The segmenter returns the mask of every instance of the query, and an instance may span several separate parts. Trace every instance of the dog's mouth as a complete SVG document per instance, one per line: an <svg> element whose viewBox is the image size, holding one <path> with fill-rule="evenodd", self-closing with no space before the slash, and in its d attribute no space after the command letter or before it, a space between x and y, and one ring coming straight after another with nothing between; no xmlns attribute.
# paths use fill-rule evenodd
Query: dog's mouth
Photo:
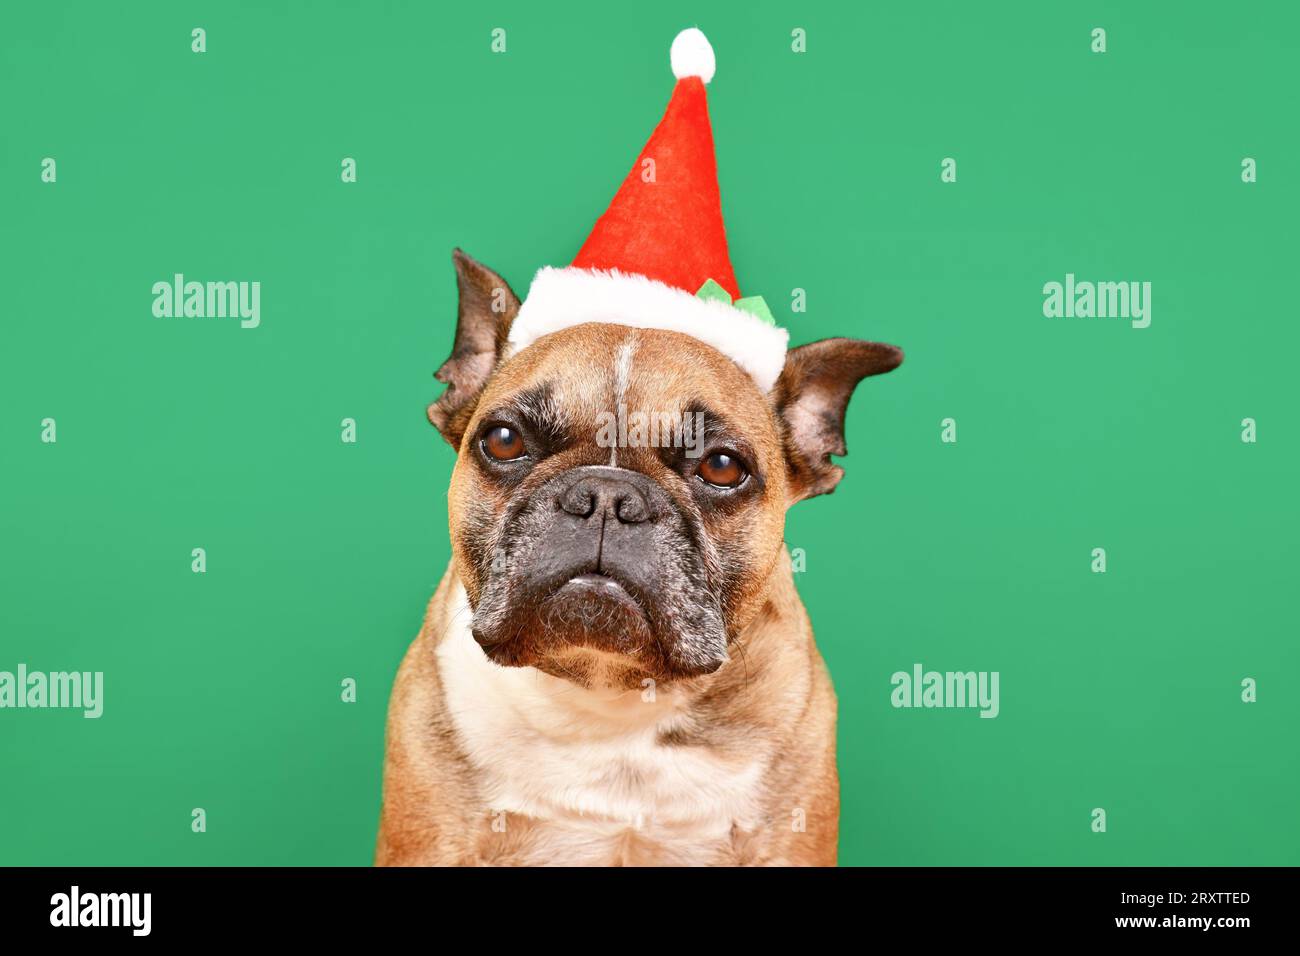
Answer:
<svg viewBox="0 0 1300 956"><path fill-rule="evenodd" d="M634 613L643 619L647 618L643 605L623 583L614 577L598 572L585 572L572 577L558 588L549 600L584 600L597 602L608 601L629 612Z"/></svg>
<svg viewBox="0 0 1300 956"><path fill-rule="evenodd" d="M538 596L536 611L545 628L562 643L579 643L592 648L615 653L634 654L645 650L654 625L647 596L640 594L635 585L621 578L599 571L585 570L562 578L559 583Z"/></svg>
<svg viewBox="0 0 1300 956"><path fill-rule="evenodd" d="M500 665L531 665L583 683L596 677L596 667L615 668L628 682L648 674L659 676L666 674L667 661L656 633L654 610L647 596L640 595L634 583L598 571L574 569L578 572L558 575L549 584L516 593L508 625L492 634L473 632L488 657Z"/></svg>

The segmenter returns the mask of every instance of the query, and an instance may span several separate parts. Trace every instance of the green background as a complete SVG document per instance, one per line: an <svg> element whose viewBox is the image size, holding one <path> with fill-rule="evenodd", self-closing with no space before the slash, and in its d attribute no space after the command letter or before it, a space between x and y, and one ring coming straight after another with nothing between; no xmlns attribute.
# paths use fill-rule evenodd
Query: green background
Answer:
<svg viewBox="0 0 1300 956"><path fill-rule="evenodd" d="M667 48L679 28L698 23L718 52L710 99L732 255L743 291L764 295L797 343L839 334L899 343L907 364L860 387L849 414L847 477L836 494L795 507L786 540L808 556L798 583L839 691L843 864L1300 864L1295 545L1297 538L1296 39L1300 18L1292 4L952 3L564 4L151 3L5 4L0 15L0 212L5 312L0 370L0 669L104 670L105 716L94 722L73 711L0 711L0 864L367 864L374 846L389 682L449 556L444 496L454 456L423 417L454 331L454 245L501 271L522 295L535 268L571 259L660 116L672 87ZM1002 714L891 708L889 676L918 662L934 670L999 670ZM1153 322L1043 318L1041 287L1070 271L1081 279L1152 281ZM151 285L172 277L262 282L262 323L153 317ZM340 442L341 418L358 420L358 444ZM58 419L58 444L40 442L42 418ZM508 53L490 53L491 28L507 29ZM357 158L359 182L340 182L342 157ZM957 419L958 444L940 443L942 418ZM1089 51L1094 26L1108 29L1108 53ZM1242 157L1258 159L1259 182L1241 182ZM1107 548L1109 572L1090 572L1092 548ZM793 288L807 289L808 313L790 315ZM957 158L958 182L940 183L942 158ZM1258 420L1258 444L1240 441L1242 418ZM208 573L190 572L193 547L207 548ZM192 807L207 809L208 833L191 833ZM57 184L39 180L44 156L58 160ZM1108 833L1091 832L1091 808L1107 809ZM342 678L358 680L359 701L340 702ZM1258 680L1258 703L1240 701L1242 678ZM207 29L207 53L190 52L194 26ZM792 28L807 30L807 53L790 52Z"/></svg>

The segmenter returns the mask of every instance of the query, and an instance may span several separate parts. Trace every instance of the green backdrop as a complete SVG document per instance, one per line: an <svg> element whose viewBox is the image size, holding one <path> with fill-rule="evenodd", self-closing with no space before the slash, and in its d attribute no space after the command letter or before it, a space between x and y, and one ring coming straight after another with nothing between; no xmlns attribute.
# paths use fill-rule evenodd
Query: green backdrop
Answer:
<svg viewBox="0 0 1300 956"><path fill-rule="evenodd" d="M699 24L718 52L710 99L732 255L743 290L766 297L797 343L842 334L901 344L906 365L859 388L849 414L847 476L837 493L794 508L786 540L807 555L798 582L839 693L843 864L1300 864L1295 543L1297 539L1296 38L1300 17L1291 5L1068 3L717 4L668 2L647 5L242 3L6 4L0 14L0 211L5 325L0 363L0 667L105 672L104 717L57 710L0 710L0 864L367 864L373 851L389 682L448 558L445 492L454 456L423 417L454 328L453 246L460 245L524 290L535 267L571 258L659 118L672 88L667 47L681 27ZM893 709L889 676L918 662L933 669L999 671L1002 712ZM192 279L261 281L261 322L153 317L151 286L179 272ZM1043 286L1065 278L1152 282L1152 323L1043 317ZM341 182L342 158L357 160L357 183ZM339 440L344 417L357 420L357 443ZM207 810L207 833L191 832L193 807ZM806 289L807 313L790 313L794 288ZM207 549L207 573L190 571L195 547ZM206 29L207 52L191 52L192 28ZM940 181L943 159L957 160L957 182ZM1258 182L1242 182L1244 157L1257 160ZM357 680L358 701L340 701L345 677ZM1243 679L1257 680L1258 702L1242 702ZM1106 809L1107 832L1092 832L1092 809ZM1094 27L1107 30L1107 52L1092 52ZM42 442L44 418L57 420L57 443ZM943 419L956 420L958 442L941 441ZM1242 442L1242 419L1257 421L1257 442Z"/></svg>

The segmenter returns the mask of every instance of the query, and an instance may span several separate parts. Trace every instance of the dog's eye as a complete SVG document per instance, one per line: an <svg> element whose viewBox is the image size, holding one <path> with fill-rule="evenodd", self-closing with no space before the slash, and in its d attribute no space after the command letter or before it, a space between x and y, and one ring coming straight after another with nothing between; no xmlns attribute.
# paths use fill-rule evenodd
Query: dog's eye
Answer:
<svg viewBox="0 0 1300 956"><path fill-rule="evenodd" d="M481 443L485 454L498 461L512 461L525 457L526 451L522 438L519 432L507 426L501 425L492 427L484 436Z"/></svg>
<svg viewBox="0 0 1300 956"><path fill-rule="evenodd" d="M697 470L698 476L708 484L724 488L735 488L744 481L748 473L739 460L734 456L725 452L718 452L709 455L702 460Z"/></svg>

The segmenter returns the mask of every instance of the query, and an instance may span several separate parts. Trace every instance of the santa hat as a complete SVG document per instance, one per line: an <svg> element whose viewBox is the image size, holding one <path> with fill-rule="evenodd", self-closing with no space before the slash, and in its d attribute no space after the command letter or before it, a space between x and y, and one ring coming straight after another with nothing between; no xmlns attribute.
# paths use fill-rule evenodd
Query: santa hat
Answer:
<svg viewBox="0 0 1300 956"><path fill-rule="evenodd" d="M671 45L670 60L677 81L665 114L615 196L569 267L540 269L508 335L513 354L545 335L582 323L595 322L686 333L725 354L750 375L763 392L770 391L783 367L789 333L777 326L761 297L742 298L729 260L705 87L715 74L715 53L703 33L694 28L681 31Z"/></svg>

